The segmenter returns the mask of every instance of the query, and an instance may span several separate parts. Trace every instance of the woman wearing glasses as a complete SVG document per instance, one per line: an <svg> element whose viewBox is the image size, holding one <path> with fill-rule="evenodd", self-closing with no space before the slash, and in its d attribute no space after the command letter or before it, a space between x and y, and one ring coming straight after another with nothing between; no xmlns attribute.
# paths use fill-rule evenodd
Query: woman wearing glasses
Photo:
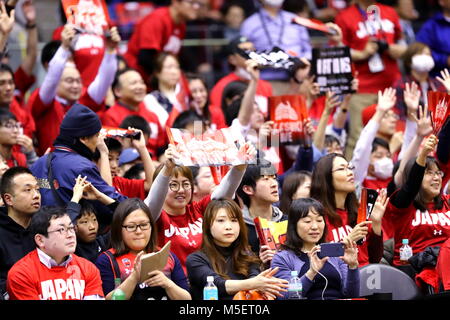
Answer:
<svg viewBox="0 0 450 320"><path fill-rule="evenodd" d="M178 257L185 271L185 264L187 256L201 248L202 240L202 230L203 214L207 206L211 199L228 198L232 198L242 178L247 166L243 165L233 166L214 190L212 194L205 197L196 203L192 201L194 183L192 173L189 167L175 165L174 160L179 156L174 146L170 144L165 153L166 159L165 163L156 169L151 188L147 197L144 201L149 207L158 228L158 242L161 247L170 240L172 250ZM246 143L243 147L247 147L247 155L253 156L256 152L254 147Z"/></svg>
<svg viewBox="0 0 450 320"><path fill-rule="evenodd" d="M321 158L317 163L312 175L310 197L316 199L324 205L326 221L328 227L327 242L343 242L347 244L353 241L357 243L365 238L364 242L358 246L359 252L358 259L361 266L371 263L379 263L383 254L383 244L381 226L381 222L387 203L385 191L379 194L385 200L381 202L379 210L373 210L369 220L356 224L359 204L359 202L355 192L356 188L354 174L353 172L354 168L341 154L332 153Z"/></svg>
<svg viewBox="0 0 450 320"><path fill-rule="evenodd" d="M119 288L125 293L126 299L141 300L153 299L190 300L189 287L187 280L176 254L170 253L167 263L162 271L156 270L149 273L146 281L139 284L141 263L141 255L158 251L157 242L157 233L155 224L149 209L142 200L135 198L129 198L119 204L114 214L111 226L111 248L100 255L95 263L100 271L103 284L103 289L106 299L111 299L115 288ZM121 281L120 286L116 286L115 281L119 277Z"/></svg>
<svg viewBox="0 0 450 320"><path fill-rule="evenodd" d="M435 150L438 140L435 135L431 135L425 142L417 157L412 159L406 164L402 187L391 195L386 214L394 226L395 241L394 246L394 265L401 265L399 250L402 245L402 239L408 239L414 255L435 247L441 247L437 260L436 271L445 290L450 290L450 275L448 269L450 261L450 219L450 195L442 192L444 174L438 161L429 155ZM438 285L434 289L439 290Z"/></svg>

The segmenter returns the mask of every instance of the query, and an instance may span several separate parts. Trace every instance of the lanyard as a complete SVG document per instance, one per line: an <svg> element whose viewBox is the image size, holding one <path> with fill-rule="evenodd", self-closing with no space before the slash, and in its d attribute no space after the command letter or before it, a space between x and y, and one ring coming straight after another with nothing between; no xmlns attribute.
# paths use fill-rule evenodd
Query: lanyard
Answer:
<svg viewBox="0 0 450 320"><path fill-rule="evenodd" d="M72 152L75 153L75 151L67 147L61 146L55 146L52 151L56 150L68 152Z"/></svg>
<svg viewBox="0 0 450 320"><path fill-rule="evenodd" d="M271 36L269 32L267 27L266 22L261 12L261 10L259 10L258 13L260 20L267 38L269 41L271 47L274 47L274 44ZM283 33L284 33L285 23L284 18L282 14L282 11L280 11L279 14L279 16L281 20L281 26L277 44L278 46L281 45Z"/></svg>

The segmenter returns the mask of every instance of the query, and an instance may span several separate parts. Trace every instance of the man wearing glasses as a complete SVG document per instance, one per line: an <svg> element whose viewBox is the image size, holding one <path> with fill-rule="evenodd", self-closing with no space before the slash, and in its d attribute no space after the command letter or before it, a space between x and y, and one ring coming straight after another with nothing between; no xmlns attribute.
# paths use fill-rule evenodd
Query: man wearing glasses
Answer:
<svg viewBox="0 0 450 320"><path fill-rule="evenodd" d="M147 16L142 19L135 27L135 29L128 43L128 50L125 55L125 59L130 67L139 71L146 82L153 72L156 58L160 52L169 52L178 55L186 32L186 22L197 19L200 11L208 6L208 0L172 0L171 5L166 7L162 7L155 10Z"/></svg>
<svg viewBox="0 0 450 320"><path fill-rule="evenodd" d="M30 228L37 248L20 260L13 266L8 274L7 289L11 300L104 300L100 273L94 264L87 260L75 255L76 241L75 228L69 216L63 208L47 208L41 210L33 216Z"/></svg>

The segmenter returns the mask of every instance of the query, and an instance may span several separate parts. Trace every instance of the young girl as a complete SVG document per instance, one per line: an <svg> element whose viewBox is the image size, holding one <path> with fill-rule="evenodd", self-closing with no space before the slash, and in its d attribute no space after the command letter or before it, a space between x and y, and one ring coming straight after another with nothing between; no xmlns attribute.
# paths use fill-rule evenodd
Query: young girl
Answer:
<svg viewBox="0 0 450 320"><path fill-rule="evenodd" d="M161 247L171 239L171 248L178 257L184 269L185 267L185 262L188 255L200 249L202 240L202 229L203 213L211 199L224 198L232 198L248 165L241 165L233 166L215 189L212 194L205 197L197 202L192 202L193 190L194 183L191 171L189 167L175 165L174 160L178 155L175 146L170 144L165 153L166 159L165 163L157 168L152 186L145 202L149 207L153 217L157 224L158 228L158 240ZM253 155L256 153L255 148L246 143L243 147L248 147L247 151L247 155Z"/></svg>
<svg viewBox="0 0 450 320"><path fill-rule="evenodd" d="M321 259L317 255L320 251L320 244L326 242L327 228L324 208L319 201L310 198L304 198L293 201L289 211L287 238L282 251L277 252L272 260L271 268L279 268L276 276L282 279L290 280L291 271L297 271L302 283L302 295L308 299L335 299L359 297L359 278L357 246L355 242L349 242L342 257L325 257ZM281 299L287 299L289 295L285 292Z"/></svg>
<svg viewBox="0 0 450 320"><path fill-rule="evenodd" d="M359 261L361 266L371 263L379 263L383 254L383 243L381 227L381 221L384 213L384 209L371 212L370 221L366 221L356 224L357 214L359 203L355 191L356 189L354 177L353 168L341 154L332 153L321 158L317 163L312 175L311 189L310 196L324 205L326 221L328 225L327 240L332 242L349 241L357 241L367 237L363 244L359 246Z"/></svg>
<svg viewBox="0 0 450 320"><path fill-rule="evenodd" d="M261 261L252 253L248 244L247 231L240 208L233 200L213 200L208 205L204 213L202 249L190 255L187 259L187 268L193 299L202 299L202 291L206 283L207 276L214 276L214 284L218 287L219 299L232 299L235 294L242 290L256 290L271 297L279 296L285 289L287 282L267 275L273 270L269 269L260 274L260 267Z"/></svg>
<svg viewBox="0 0 450 320"><path fill-rule="evenodd" d="M129 198L119 204L114 214L111 229L111 249L101 254L97 259L96 264L100 271L103 284L103 289L106 299L111 299L115 285L115 279L120 277L121 281L119 288L125 293L126 299L141 300L155 299L190 300L189 287L187 280L176 254L170 253L167 263L162 271L156 270L149 273L148 279L139 284L142 254L158 251L157 242L157 232L155 224L149 209L139 198Z"/></svg>

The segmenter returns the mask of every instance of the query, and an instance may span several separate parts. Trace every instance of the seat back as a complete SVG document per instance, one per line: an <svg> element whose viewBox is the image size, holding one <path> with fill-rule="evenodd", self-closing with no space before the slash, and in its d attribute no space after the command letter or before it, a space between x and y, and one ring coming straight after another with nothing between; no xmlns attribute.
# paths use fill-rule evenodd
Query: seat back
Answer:
<svg viewBox="0 0 450 320"><path fill-rule="evenodd" d="M405 273L392 266L381 264L370 264L360 268L360 296L363 297L370 296L379 293L385 293L392 294L392 300L412 300L421 297L421 293L415 282Z"/></svg>

